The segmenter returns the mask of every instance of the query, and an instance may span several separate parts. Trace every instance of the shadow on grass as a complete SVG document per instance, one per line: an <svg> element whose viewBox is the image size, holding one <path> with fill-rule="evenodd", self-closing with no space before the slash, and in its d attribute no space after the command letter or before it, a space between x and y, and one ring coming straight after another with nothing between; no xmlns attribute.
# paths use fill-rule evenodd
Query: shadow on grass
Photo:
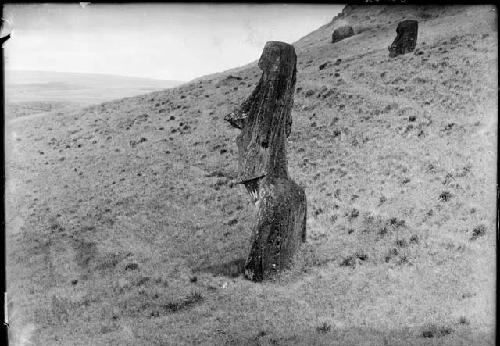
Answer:
<svg viewBox="0 0 500 346"><path fill-rule="evenodd" d="M240 258L224 263L200 268L198 271L203 272L207 272L211 273L215 276L237 277L243 274L245 265L246 259Z"/></svg>
<svg viewBox="0 0 500 346"><path fill-rule="evenodd" d="M231 335L226 342L221 342L220 345L269 345L292 346L313 345L324 346L363 345L412 345L417 346L438 345L442 346L469 345L495 345L495 337L493 329L489 332L478 332L466 327L460 327L456 325L452 328L448 326L438 326L397 329L379 329L355 327L351 328L338 328L325 322L314 329L292 331L289 335L268 331L252 331L253 335Z"/></svg>

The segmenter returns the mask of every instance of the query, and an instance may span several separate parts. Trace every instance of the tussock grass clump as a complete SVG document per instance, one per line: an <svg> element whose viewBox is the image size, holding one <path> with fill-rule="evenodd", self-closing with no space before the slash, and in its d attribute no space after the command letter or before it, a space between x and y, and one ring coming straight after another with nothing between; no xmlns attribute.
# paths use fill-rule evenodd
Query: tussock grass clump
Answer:
<svg viewBox="0 0 500 346"><path fill-rule="evenodd" d="M351 211L346 213L346 215L348 219L348 221L351 221L359 216L359 210L355 208L354 207Z"/></svg>
<svg viewBox="0 0 500 346"><path fill-rule="evenodd" d="M401 248L409 247L407 246L409 245L408 242L404 239L399 239L397 240L396 241L396 245Z"/></svg>
<svg viewBox="0 0 500 346"><path fill-rule="evenodd" d="M305 93L305 97L309 97L314 95L315 93L315 91L310 89L311 90L307 90Z"/></svg>
<svg viewBox="0 0 500 346"><path fill-rule="evenodd" d="M203 301L204 300L203 296L199 293L198 292L194 292L189 295L183 299L179 301L173 301L168 303L164 305L164 308L166 312L177 312L181 310L189 308Z"/></svg>
<svg viewBox="0 0 500 346"><path fill-rule="evenodd" d="M58 232L63 232L65 230L63 226L57 221L52 221L50 224L49 228L53 233Z"/></svg>
<svg viewBox="0 0 500 346"><path fill-rule="evenodd" d="M390 224L391 225L395 227L404 227L406 223L405 224L405 220L399 219L395 217L394 217L389 220Z"/></svg>
<svg viewBox="0 0 500 346"><path fill-rule="evenodd" d="M132 262L130 263L129 263L125 266L125 270L137 270L139 267L138 263Z"/></svg>
<svg viewBox="0 0 500 346"><path fill-rule="evenodd" d="M454 331L451 328L447 327L439 327L433 324L432 324L422 330L422 337L427 338L442 337L450 334Z"/></svg>
<svg viewBox="0 0 500 346"><path fill-rule="evenodd" d="M476 240L480 237L485 235L486 233L486 226L482 224L477 226L473 229L473 231L470 240Z"/></svg>
<svg viewBox="0 0 500 346"><path fill-rule="evenodd" d="M419 239L418 235L412 235L409 240L410 243L413 243L418 244L419 243Z"/></svg>
<svg viewBox="0 0 500 346"><path fill-rule="evenodd" d="M358 251L352 255L348 256L340 262L339 266L344 266L355 267L357 263L361 264L362 262L367 260L368 259L368 255L363 252Z"/></svg>
<svg viewBox="0 0 500 346"><path fill-rule="evenodd" d="M321 326L316 327L316 331L319 333L327 333L331 330L331 326L328 323L324 322L323 323Z"/></svg>
<svg viewBox="0 0 500 346"><path fill-rule="evenodd" d="M354 256L348 256L340 262L340 266L356 267L355 266L356 262Z"/></svg>
<svg viewBox="0 0 500 346"><path fill-rule="evenodd" d="M439 200L443 202L447 202L451 199L452 195L449 191L444 191L438 196Z"/></svg>
<svg viewBox="0 0 500 346"><path fill-rule="evenodd" d="M392 258L399 255L399 253L398 249L394 248L390 248L388 252L384 259L387 264L391 259Z"/></svg>
<svg viewBox="0 0 500 346"><path fill-rule="evenodd" d="M314 210L314 214L316 217L323 213L325 211L321 208L316 209Z"/></svg>

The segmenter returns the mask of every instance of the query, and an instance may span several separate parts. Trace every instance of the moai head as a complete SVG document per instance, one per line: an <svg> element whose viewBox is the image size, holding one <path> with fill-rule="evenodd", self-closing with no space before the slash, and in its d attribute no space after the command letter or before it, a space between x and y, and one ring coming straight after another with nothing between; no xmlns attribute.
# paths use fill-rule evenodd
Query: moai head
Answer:
<svg viewBox="0 0 500 346"><path fill-rule="evenodd" d="M246 100L238 111L225 117L234 127L240 128L241 132L236 140L239 158L238 163L239 169L238 182L244 184L256 201L258 197L257 193L261 179L267 176L288 178L286 154L286 140L291 130L291 109L293 105L293 97L295 89L296 71L296 54L293 46L282 42L271 41L266 43L258 65L262 71L262 75L256 88L250 97Z"/></svg>

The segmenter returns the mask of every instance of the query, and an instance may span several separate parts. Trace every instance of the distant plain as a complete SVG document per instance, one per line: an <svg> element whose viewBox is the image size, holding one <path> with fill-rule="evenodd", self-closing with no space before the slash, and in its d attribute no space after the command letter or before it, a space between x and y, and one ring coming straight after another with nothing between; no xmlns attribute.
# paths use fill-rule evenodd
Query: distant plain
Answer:
<svg viewBox="0 0 500 346"><path fill-rule="evenodd" d="M10 117L17 117L41 113L69 110L113 100L168 88L180 85L182 81L173 81L100 74L55 72L45 71L24 71L8 70L5 72L6 114Z"/></svg>

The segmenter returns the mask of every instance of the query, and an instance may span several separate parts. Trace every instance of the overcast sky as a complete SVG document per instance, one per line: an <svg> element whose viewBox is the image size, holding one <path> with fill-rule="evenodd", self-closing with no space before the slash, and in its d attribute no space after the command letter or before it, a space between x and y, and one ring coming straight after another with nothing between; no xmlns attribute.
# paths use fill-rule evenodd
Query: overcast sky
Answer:
<svg viewBox="0 0 500 346"><path fill-rule="evenodd" d="M301 5L265 4L260 5L240 4L236 5L222 4L124 4L120 5L94 4L84 6L76 4L8 5L4 6L4 16L9 22L5 29L12 28L14 36L4 44L6 61L5 68L11 70L29 70L115 74L119 75L174 80L188 80L207 74L243 65L259 58L266 41L277 40L292 43L312 31L327 23L343 9L343 5Z"/></svg>

